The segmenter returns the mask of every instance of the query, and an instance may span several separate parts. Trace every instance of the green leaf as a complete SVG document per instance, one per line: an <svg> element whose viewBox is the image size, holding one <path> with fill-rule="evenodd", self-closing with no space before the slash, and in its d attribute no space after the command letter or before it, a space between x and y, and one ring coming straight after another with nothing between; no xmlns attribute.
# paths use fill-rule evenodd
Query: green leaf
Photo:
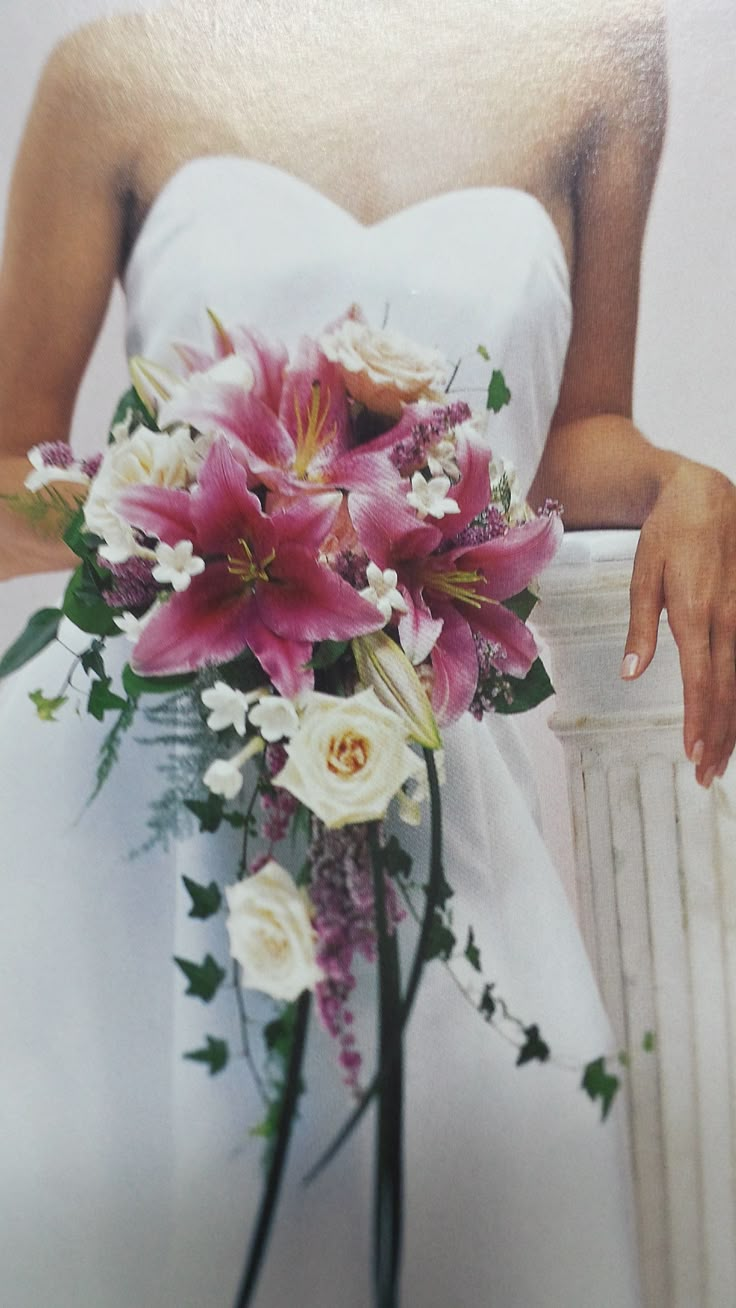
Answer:
<svg viewBox="0 0 736 1308"><path fill-rule="evenodd" d="M100 747L94 788L87 802L88 807L100 792L118 760L122 737L132 724L136 714L136 701L128 700L125 704L113 726Z"/></svg>
<svg viewBox="0 0 736 1308"><path fill-rule="evenodd" d="M526 622L538 602L538 596L528 588L502 601L503 605L523 621Z"/></svg>
<svg viewBox="0 0 736 1308"><path fill-rule="evenodd" d="M198 820L200 824L199 831L213 833L217 831L224 817L224 796L209 792L206 800L202 801L188 799L183 802L185 806Z"/></svg>
<svg viewBox="0 0 736 1308"><path fill-rule="evenodd" d="M554 694L554 689L541 659L537 657L525 679L499 674L495 684L502 689L493 699L495 712L504 715L519 713L531 710ZM484 684L486 688L494 685L493 680L489 677Z"/></svg>
<svg viewBox="0 0 736 1308"><path fill-rule="evenodd" d="M114 611L104 600L101 595L101 585L104 574L93 574L89 563L82 563L72 576L67 587L62 606L64 614L81 630L91 634L103 636L120 634L114 622Z"/></svg>
<svg viewBox="0 0 736 1308"><path fill-rule="evenodd" d="M229 1047L225 1040L208 1035L206 1035L207 1045L199 1049L187 1052L182 1056L186 1059L208 1065L210 1075L214 1075L224 1069L229 1059Z"/></svg>
<svg viewBox="0 0 736 1308"><path fill-rule="evenodd" d="M110 690L112 678L105 676L101 679L94 680L90 689L87 706L87 712L99 721L103 720L106 711L124 709L128 701Z"/></svg>
<svg viewBox="0 0 736 1308"><path fill-rule="evenodd" d="M174 961L184 974L189 983L186 994L203 1000L208 1003L213 999L226 975L225 971L217 962L212 955L208 953L201 964L197 964L189 960L175 956Z"/></svg>
<svg viewBox="0 0 736 1308"><path fill-rule="evenodd" d="M494 1000L492 992L494 987L490 984L486 984L479 1002L478 1010L486 1021L491 1021L496 1011L496 1001Z"/></svg>
<svg viewBox="0 0 736 1308"><path fill-rule="evenodd" d="M55 714L67 701L67 696L62 696L51 698L46 697L40 689L33 692L29 693L29 697L36 707L37 716L43 721L57 721Z"/></svg>
<svg viewBox="0 0 736 1308"><path fill-rule="evenodd" d="M464 956L470 964L478 973L481 969L480 951L475 943L474 933L472 927L468 928L468 937L464 952Z"/></svg>
<svg viewBox="0 0 736 1308"><path fill-rule="evenodd" d="M85 522L83 509L79 508L75 513L63 534L63 540L72 551L83 560L91 559L95 556L96 550L88 534L85 530Z"/></svg>
<svg viewBox="0 0 736 1308"><path fill-rule="evenodd" d="M122 395L117 405L110 424L110 436L114 426L125 421L128 411L132 411L133 420L132 425L133 430L137 425L143 425L154 432L159 430L155 420L138 395L136 389L132 387Z"/></svg>
<svg viewBox="0 0 736 1308"><path fill-rule="evenodd" d="M197 882L183 875L182 880L191 898L192 904L188 917L205 920L218 912L222 903L222 895L217 884L214 880L207 886Z"/></svg>
<svg viewBox="0 0 736 1308"><path fill-rule="evenodd" d="M487 349L484 345L480 344L476 348L477 352L486 362L490 362L490 355Z"/></svg>
<svg viewBox="0 0 736 1308"><path fill-rule="evenodd" d="M649 1053L654 1052L656 1047L656 1037L654 1031L647 1031L644 1035L642 1042L642 1051Z"/></svg>
<svg viewBox="0 0 736 1308"><path fill-rule="evenodd" d="M130 665L126 664L122 676L123 686L128 696L137 699L140 695L149 693L158 694L168 694L185 688L192 684L196 678L196 673L186 673L157 677L144 677L134 672Z"/></svg>
<svg viewBox="0 0 736 1308"><path fill-rule="evenodd" d="M100 640L95 640L92 644L81 656L81 665L83 669L88 675L93 674L104 681L106 674L102 652L104 648L104 642Z"/></svg>
<svg viewBox="0 0 736 1308"><path fill-rule="evenodd" d="M550 1055L550 1050L546 1043L541 1039L538 1026L533 1024L523 1029L526 1039L520 1051L515 1064L520 1066L531 1061L538 1061L543 1062L547 1061Z"/></svg>
<svg viewBox="0 0 736 1308"><path fill-rule="evenodd" d="M506 405L510 402L511 397L511 393L507 387L503 374L498 370L494 370L488 387L486 407L490 410L497 414Z"/></svg>
<svg viewBox="0 0 736 1308"><path fill-rule="evenodd" d="M619 1078L607 1072L604 1058L600 1057L587 1065L584 1070L581 1086L593 1101L601 1100L601 1120L605 1120L613 1103L616 1094L620 1086Z"/></svg>
<svg viewBox="0 0 736 1308"><path fill-rule="evenodd" d="M433 893L436 898L437 908L444 909L448 900L454 896L454 891L444 876L444 871L440 869L439 876L433 888ZM430 883L426 883L421 887L427 894L429 891Z"/></svg>
<svg viewBox="0 0 736 1308"><path fill-rule="evenodd" d="M439 958L446 962L451 957L456 941L455 935L443 920L440 914L436 912L433 919L425 946L424 953L424 961L430 961L435 958Z"/></svg>
<svg viewBox="0 0 736 1308"><path fill-rule="evenodd" d="M18 669L38 654L56 638L63 611L57 608L46 608L38 611L30 618L24 630L7 650L0 661L0 678L7 676Z"/></svg>
<svg viewBox="0 0 736 1308"><path fill-rule="evenodd" d="M323 669L334 665L337 661L348 648L349 641L323 640L315 647L312 658L306 665L307 668L315 669Z"/></svg>
<svg viewBox="0 0 736 1308"><path fill-rule="evenodd" d="M383 849L384 866L390 876L397 877L409 878L412 870L412 858L402 846L396 836L392 834Z"/></svg>

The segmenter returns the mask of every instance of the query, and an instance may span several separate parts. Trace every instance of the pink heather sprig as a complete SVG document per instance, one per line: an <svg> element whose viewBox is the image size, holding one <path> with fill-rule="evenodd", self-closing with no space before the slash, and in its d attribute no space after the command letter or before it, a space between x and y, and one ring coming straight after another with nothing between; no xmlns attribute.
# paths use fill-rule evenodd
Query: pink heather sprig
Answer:
<svg viewBox="0 0 736 1308"><path fill-rule="evenodd" d="M429 416L418 421L411 429L409 435L396 442L389 456L402 477L408 477L425 466L430 449L447 436L456 427L470 419L472 412L466 402L458 401L446 407L439 406L433 409Z"/></svg>
<svg viewBox="0 0 736 1308"><path fill-rule="evenodd" d="M503 697L506 703L510 703L512 698L510 685L502 673L499 666L505 657L505 652L500 644L492 642L474 631L473 636L478 664L478 681L474 695L468 709L476 720L481 720L485 714L494 711L499 697Z"/></svg>
<svg viewBox="0 0 736 1308"><path fill-rule="evenodd" d="M103 456L102 452L97 452L91 456L83 459L80 465L82 473L91 479L95 477L99 471L103 460Z"/></svg>
<svg viewBox="0 0 736 1308"><path fill-rule="evenodd" d="M274 786L262 792L259 798L261 813L260 829L262 838L268 841L271 846L284 839L288 832L290 822L298 805L297 799L284 788ZM286 750L281 743L271 743L266 746L264 758L266 772L271 779L283 768L287 760Z"/></svg>
<svg viewBox="0 0 736 1308"><path fill-rule="evenodd" d="M438 554L459 546L470 547L482 544L495 538L507 535L510 529L508 523L502 513L494 505L489 505L466 527L455 536L443 543L439 548Z"/></svg>
<svg viewBox="0 0 736 1308"><path fill-rule="evenodd" d="M148 609L159 592L159 586L153 578L151 564L145 560L137 557L133 557L122 563L105 563L105 567L113 574L113 584L103 594L106 603L112 607L134 611Z"/></svg>
<svg viewBox="0 0 736 1308"><path fill-rule="evenodd" d="M36 448L44 467L53 467L61 469L68 469L74 466L76 462L74 455L68 443L61 441L39 443Z"/></svg>
<svg viewBox="0 0 736 1308"><path fill-rule="evenodd" d="M352 969L356 953L370 962L375 961L377 949L371 861L366 824L354 824L333 831L313 817L309 854L311 866L310 898L314 909L314 925L317 936L317 961L326 978L316 986L317 1009L325 1028L340 1044L339 1061L346 1085L357 1093L361 1059L352 1029L353 1017L348 1002L357 981ZM393 884L386 879L386 904L388 928L392 932L405 915Z"/></svg>

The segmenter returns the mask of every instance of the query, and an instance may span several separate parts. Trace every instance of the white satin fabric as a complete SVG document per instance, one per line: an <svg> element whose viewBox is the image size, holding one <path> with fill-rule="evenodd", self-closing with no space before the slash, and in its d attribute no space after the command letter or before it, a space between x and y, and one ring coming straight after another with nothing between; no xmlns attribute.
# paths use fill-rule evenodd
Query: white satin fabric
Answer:
<svg viewBox="0 0 736 1308"><path fill-rule="evenodd" d="M194 838L130 861L127 852L140 842L149 799L161 790L155 751L128 737L107 790L86 810L101 727L69 710L56 726L34 720L28 690L56 693L70 659L54 647L16 677L0 708L5 763L0 808L4 863L0 955L4 983L0 1040L0 1262L4 1303L21 1308L230 1308L260 1187L259 1144L247 1135L260 1110L242 1058L216 1078L180 1056L212 1032L238 1044L234 994L224 988L210 1008L188 997L171 957L227 956L223 921L193 922L180 878L233 880L238 833ZM466 719L446 734L445 871L455 890L456 932L473 923L485 970L516 1014L539 1025L558 1061L516 1069L514 1050L474 1014L441 964L428 968L409 1031L407 1057L406 1228L402 1308L592 1308L639 1308L632 1198L620 1108L604 1126L569 1069L611 1049L611 1035L570 909L537 828L530 766L510 720L481 725ZM453 392L482 408L489 367L475 351L482 343L505 376L513 402L488 424L490 444L516 463L525 489L532 479L556 400L570 329L570 297L563 249L550 217L534 197L507 188L481 188L440 195L367 229L300 180L261 163L222 155L187 162L160 193L143 227L127 269L128 350L167 362L171 339L207 341L206 307L228 322L248 322L293 346L357 302L369 317L441 349L459 368ZM299 1181L349 1107L330 1040L315 1024L308 1041L307 1080L277 1227L256 1301L258 1308L370 1308L372 1122L367 1120L331 1168L307 1191ZM427 837L404 827L422 880ZM369 995L357 1019L371 1061ZM124 660L121 640L110 662Z"/></svg>

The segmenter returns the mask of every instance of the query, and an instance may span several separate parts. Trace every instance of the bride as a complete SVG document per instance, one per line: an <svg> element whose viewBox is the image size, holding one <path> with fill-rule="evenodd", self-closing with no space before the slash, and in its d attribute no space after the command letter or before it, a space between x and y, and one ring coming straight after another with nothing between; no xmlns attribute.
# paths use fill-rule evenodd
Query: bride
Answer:
<svg viewBox="0 0 736 1308"><path fill-rule="evenodd" d="M336 6L210 0L205 14L179 5L93 24L57 46L43 74L14 171L0 284L0 493L21 491L31 444L66 437L78 388L116 277L127 292L129 352L162 358L171 339L197 339L209 305L228 321L246 320L292 345L358 300L372 321L439 344L454 359L489 337L515 393L497 436L534 507L550 497L563 503L566 528L641 526L621 675L641 677L653 657L659 614L665 608L681 654L685 705L684 750L704 787L724 772L736 742L736 488L719 472L650 445L630 419L640 248L666 120L663 20L655 3L487 6L475 0L431 11L415 2ZM186 1011L168 973L194 931L174 887L213 853L196 839L128 861L157 772L147 752L133 743L108 790L78 822L89 787L89 736L31 720L27 692L62 679L64 663L52 649L13 682L0 709L3 741L24 740L0 799L5 855L2 956L16 997L3 1015L2 1262L15 1306L99 1304L101 1308L224 1308L232 1301L259 1181L244 1077L206 1079L180 1056L215 1018ZM440 977L428 982L408 1037L407 1233L402 1302L424 1308L491 1303L494 1308L634 1308L639 1302L630 1192L620 1120L603 1127L559 1066L519 1070ZM509 721L462 722L447 736L447 863L505 991L578 1063L610 1047L610 1033L565 899L537 831L529 770ZM256 1303L366 1307L371 1141L358 1137L311 1191L297 1183L345 1111L328 1046L315 1034L306 1075L311 1092L293 1152L293 1176ZM71 559L0 504L0 578L70 566ZM37 822L26 819L41 792Z"/></svg>

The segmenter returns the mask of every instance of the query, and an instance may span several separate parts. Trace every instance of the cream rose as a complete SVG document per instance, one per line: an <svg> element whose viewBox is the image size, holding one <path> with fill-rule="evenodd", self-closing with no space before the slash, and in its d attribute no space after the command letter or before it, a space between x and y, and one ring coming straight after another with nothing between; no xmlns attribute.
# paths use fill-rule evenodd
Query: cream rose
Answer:
<svg viewBox="0 0 736 1308"><path fill-rule="evenodd" d="M84 509L85 524L90 531L101 537L105 544L99 552L111 562L123 562L135 552L135 540L130 526L116 510L115 505L122 492L140 484L177 488L187 487L194 478L192 441L186 428L180 428L170 433L153 432L141 426L128 438L117 441L106 450L99 470L92 483Z"/></svg>
<svg viewBox="0 0 736 1308"><path fill-rule="evenodd" d="M309 696L298 730L286 747L288 758L284 767L274 779L274 784L283 787L309 807L326 826L336 828L350 823L377 820L383 817L392 798L415 769L416 757L407 744L407 727L395 713L382 705L372 689L367 689L348 699L315 693Z"/></svg>
<svg viewBox="0 0 736 1308"><path fill-rule="evenodd" d="M363 322L348 317L334 330L323 335L318 342L325 356L340 368L349 394L375 412L395 418L400 417L403 405L423 400L444 402L444 389L451 368L439 351L420 345L391 329L375 329Z"/></svg>
<svg viewBox="0 0 736 1308"><path fill-rule="evenodd" d="M315 961L315 934L311 924L307 897L296 886L290 874L274 860L269 860L259 872L225 889L229 912L226 922L232 956L242 967L242 986L260 990L277 999L294 1000L306 989L312 989L323 976Z"/></svg>

